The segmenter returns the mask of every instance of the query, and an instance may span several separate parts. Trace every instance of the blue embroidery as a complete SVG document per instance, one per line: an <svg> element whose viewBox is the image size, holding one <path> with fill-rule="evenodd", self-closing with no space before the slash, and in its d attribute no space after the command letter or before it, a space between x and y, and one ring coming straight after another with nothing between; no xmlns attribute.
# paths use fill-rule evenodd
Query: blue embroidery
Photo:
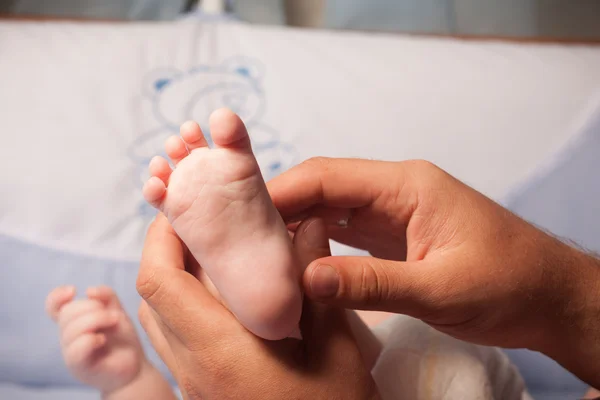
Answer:
<svg viewBox="0 0 600 400"><path fill-rule="evenodd" d="M229 59L218 65L201 65L182 71L166 68L153 71L147 76L144 85L146 98L151 102L154 118L159 126L139 136L128 149L128 156L136 165L135 185L140 188L147 177L148 162L156 155L163 155L163 145L166 138L171 135L178 134L180 124L187 120L194 120L200 124L210 146L212 142L208 125L208 119L211 112L220 107L226 107L237 113L244 121L249 131L254 151L265 180L269 180L291 166L296 160L294 147L281 141L278 132L262 121L267 105L267 100L261 85L264 74L264 66L256 60L240 56ZM154 216L155 211L145 204L139 204L138 213L145 218Z"/></svg>
<svg viewBox="0 0 600 400"><path fill-rule="evenodd" d="M168 79L160 79L155 82L155 87L157 91L159 91L171 81Z"/></svg>

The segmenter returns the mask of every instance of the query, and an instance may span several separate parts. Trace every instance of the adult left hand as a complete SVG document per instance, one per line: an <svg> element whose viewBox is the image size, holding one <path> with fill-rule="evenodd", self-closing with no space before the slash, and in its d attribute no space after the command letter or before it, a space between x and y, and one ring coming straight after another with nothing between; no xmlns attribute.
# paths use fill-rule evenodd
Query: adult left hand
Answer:
<svg viewBox="0 0 600 400"><path fill-rule="evenodd" d="M304 340L288 339L274 342L261 339L247 331L227 309L191 274L200 267L192 258L165 218L160 214L148 231L136 287L144 300L139 311L140 320L153 345L176 379L184 396L189 400L205 399L378 399L379 395L369 372L365 367L343 310L315 304L306 301L300 328ZM317 219L308 219L296 231L294 241L300 261L305 265L318 258L329 255L328 240L324 223Z"/></svg>

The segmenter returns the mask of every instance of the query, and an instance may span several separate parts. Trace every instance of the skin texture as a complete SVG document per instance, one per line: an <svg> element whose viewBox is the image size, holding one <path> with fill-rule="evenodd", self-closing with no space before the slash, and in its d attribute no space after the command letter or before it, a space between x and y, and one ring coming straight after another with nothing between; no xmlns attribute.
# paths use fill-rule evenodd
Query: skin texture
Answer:
<svg viewBox="0 0 600 400"><path fill-rule="evenodd" d="M199 126L193 122L182 124L180 137L170 137L164 146L176 169L172 171L167 161L159 157L153 159L150 165L150 178L143 189L146 200L164 213L195 259L199 261L224 302L248 330L265 339L278 340L289 336L298 325L302 307L300 280L301 271L295 258L286 227L272 203L251 148L249 136L243 123L232 111L222 109L214 112L210 119L211 133L215 148L209 148Z"/></svg>
<svg viewBox="0 0 600 400"><path fill-rule="evenodd" d="M74 300L75 292L74 287L58 287L47 296L46 309L49 315L59 326L61 343L64 360L69 370L78 380L99 390L105 400L125 400L133 398L156 399L164 400L175 399L174 394L167 382L145 357L133 324L122 308L114 292L108 287L102 286L87 289L87 298Z"/></svg>
<svg viewBox="0 0 600 400"><path fill-rule="evenodd" d="M547 354L593 386L600 384L598 365L590 362L600 355L599 299L600 267L597 259L567 245L524 221L430 163L419 161L394 163L373 161L317 158L309 160L268 183L271 198L292 231L303 232L298 222L317 216L324 221L330 238L369 251L374 257L332 257L317 251L303 275L304 290L308 297L326 305L410 314L457 338L477 343L510 347L526 347ZM269 356L277 352L270 345L287 349L289 341L277 342L265 347L263 342L241 340L244 347L237 347L239 331L230 324L204 288L189 272L199 269L164 218L160 216L149 231L137 284L138 290L146 301L140 311L140 317L154 344L190 398L216 393L220 380L227 383L228 396L234 397L249 388L250 398L287 398L291 394L283 391L299 383L299 398L336 398L335 393L347 394L346 398L370 398L371 392L363 392L369 380L350 366L360 364L344 333L335 333L344 323L329 325L335 313L321 320L312 310L335 310L312 305L305 310L305 321L316 321L302 327L309 344L302 346L304 360L321 359L306 382L305 368L287 368L282 376L278 367L287 356L279 356L277 363ZM343 360L334 361L337 353L329 349L348 346ZM239 356L245 354L258 363L240 361ZM260 397L264 389L278 395ZM247 365L261 374L246 371ZM226 354L237 354L232 360ZM346 383L338 389L337 382Z"/></svg>
<svg viewBox="0 0 600 400"><path fill-rule="evenodd" d="M165 218L160 214L149 229L137 283L137 288L144 301L139 311L140 320L157 351L177 380L186 399L330 399L379 399L376 388L368 370L364 367L361 355L343 310L319 305L306 300L300 325L303 340L289 339L278 341L266 341L247 331L222 304L216 300L194 274L200 267L190 255ZM298 228L294 240L300 261L304 265L317 258L330 255L323 222L310 220Z"/></svg>
<svg viewBox="0 0 600 400"><path fill-rule="evenodd" d="M309 160L274 179L267 184L274 203L292 230L297 221L312 215L321 217L327 222L329 235L334 240L369 251L374 257L326 257L310 263L303 276L305 292L311 298L327 304L350 308L378 310L411 315L452 336L475 343L517 348L524 347L547 354L593 386L600 384L600 366L585 361L600 354L600 325L597 318L600 307L597 288L600 284L600 267L597 259L574 248L536 228L428 162L420 161L394 162L319 158ZM340 218L348 223L339 225Z"/></svg>

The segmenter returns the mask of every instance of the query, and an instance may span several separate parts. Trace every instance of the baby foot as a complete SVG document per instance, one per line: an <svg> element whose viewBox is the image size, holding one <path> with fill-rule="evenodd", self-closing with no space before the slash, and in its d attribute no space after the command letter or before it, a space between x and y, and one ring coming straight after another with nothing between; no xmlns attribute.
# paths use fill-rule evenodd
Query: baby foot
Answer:
<svg viewBox="0 0 600 400"><path fill-rule="evenodd" d="M272 202L252 151L249 137L243 122L231 111L221 108L210 117L210 129L215 148L209 148L199 126L193 122L187 122L181 126L180 137L174 136L168 139L165 145L167 153L175 165L174 171L163 157L155 157L149 165L151 177L144 186L143 192L146 200L164 213L177 233L203 268L228 307L248 330L265 339L276 340L287 337L298 325L302 307L302 296L300 288L300 273L286 227Z"/></svg>

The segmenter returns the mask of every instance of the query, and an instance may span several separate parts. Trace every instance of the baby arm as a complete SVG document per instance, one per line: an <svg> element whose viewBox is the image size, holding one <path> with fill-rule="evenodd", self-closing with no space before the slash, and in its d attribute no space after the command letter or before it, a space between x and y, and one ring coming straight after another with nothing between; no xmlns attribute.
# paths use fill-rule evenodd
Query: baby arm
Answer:
<svg viewBox="0 0 600 400"><path fill-rule="evenodd" d="M176 399L173 390L168 383L146 358L131 320L127 316L114 292L108 287L88 288L86 299L74 300L75 292L74 287L58 287L48 295L46 303L47 312L60 328L60 338L63 356L68 369L78 380L99 390L105 400L145 399L150 400Z"/></svg>

